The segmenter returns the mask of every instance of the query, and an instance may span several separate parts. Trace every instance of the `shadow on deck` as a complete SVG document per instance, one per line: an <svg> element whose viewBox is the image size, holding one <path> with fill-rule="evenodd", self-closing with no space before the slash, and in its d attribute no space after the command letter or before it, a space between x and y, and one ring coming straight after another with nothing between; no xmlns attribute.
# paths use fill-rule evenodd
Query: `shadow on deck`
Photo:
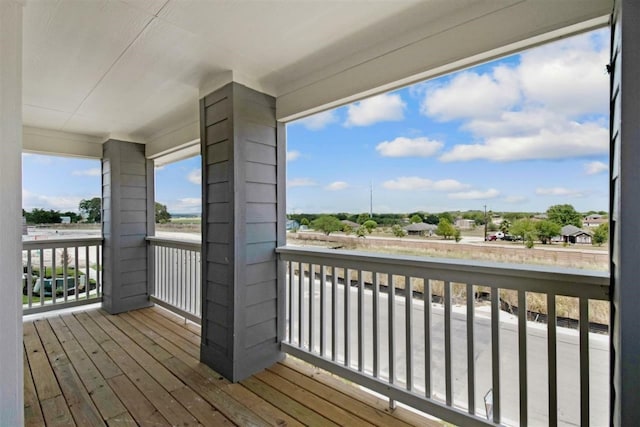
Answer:
<svg viewBox="0 0 640 427"><path fill-rule="evenodd" d="M293 426L306 425L329 426L333 425L424 426L440 424L402 408L390 412L387 402L332 375L290 357L266 370L240 383L232 384L199 361L200 327L159 308L155 307L113 316L98 309L49 317L24 323L25 421L26 426L161 425L186 425Z"/></svg>

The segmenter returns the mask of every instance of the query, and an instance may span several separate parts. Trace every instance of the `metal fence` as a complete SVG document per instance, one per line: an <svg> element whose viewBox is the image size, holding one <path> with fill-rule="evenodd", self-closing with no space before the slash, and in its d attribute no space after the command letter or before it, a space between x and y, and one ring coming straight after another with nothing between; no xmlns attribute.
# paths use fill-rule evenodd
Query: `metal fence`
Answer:
<svg viewBox="0 0 640 427"><path fill-rule="evenodd" d="M287 267L286 296L287 328L284 351L386 396L393 403L399 401L457 425L535 424L560 425L567 424L596 425L608 423L609 398L608 393L608 336L590 333L589 310L593 301L609 310L609 273L544 267L482 263L477 261L445 260L351 252L284 247L276 250ZM558 309L571 312L578 320L576 329L560 328L556 322ZM536 298L546 303L546 324L532 322L536 314L526 307Z"/></svg>
<svg viewBox="0 0 640 427"><path fill-rule="evenodd" d="M200 255L201 247L200 242L190 242L181 240L153 237L148 237L150 272L149 276L151 301L197 323L200 323L201 311L201 259Z"/></svg>
<svg viewBox="0 0 640 427"><path fill-rule="evenodd" d="M23 298L23 314L30 314L98 302L102 300L102 237L89 238L56 239L24 241L22 257L23 267L23 274L21 283Z"/></svg>

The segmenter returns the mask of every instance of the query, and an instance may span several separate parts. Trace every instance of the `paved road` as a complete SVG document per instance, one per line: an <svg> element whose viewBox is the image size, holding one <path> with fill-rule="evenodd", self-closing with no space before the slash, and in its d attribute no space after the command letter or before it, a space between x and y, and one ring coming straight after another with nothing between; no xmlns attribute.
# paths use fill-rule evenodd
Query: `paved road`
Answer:
<svg viewBox="0 0 640 427"><path fill-rule="evenodd" d="M579 352L577 331L558 327L558 404L560 425L579 425ZM547 426L548 409L546 325L528 322L527 348L528 360L529 426ZM517 319L504 311L501 315L500 342L502 405L503 423L517 425L519 416L518 352ZM590 334L590 360L591 393L590 402L591 426L608 426L608 392L609 358L608 335ZM475 316L476 406L479 415L484 414L483 396L491 387L491 333L488 307L477 307ZM454 401L458 406L467 407L466 307L455 307L452 316L452 348L453 390ZM444 328L443 307L432 303L432 388L435 398L444 400L445 393L444 362ZM424 336L422 325L424 308L422 300L414 300L413 307L414 326L412 351L415 389L424 391ZM398 383L406 380L405 309L404 297L395 296L395 341L396 357L395 369ZM381 367L383 377L388 376L388 295L381 293L379 319ZM372 371L373 337L372 291L365 291L365 370ZM357 288L351 288L350 321L352 367L357 368L358 354L357 331ZM342 314L344 310L344 287L340 284L339 289L337 329L338 349L338 358L343 360L344 324ZM330 306L331 288L327 283L327 302L326 327L329 353L331 324ZM314 296L316 319L315 325L319 325L320 282L316 280ZM305 312L308 310L308 286L305 279ZM315 347L319 352L319 326L317 326ZM307 341L308 319L305 313L304 333ZM297 296L294 295L294 313L297 313ZM294 332L297 338L297 327Z"/></svg>

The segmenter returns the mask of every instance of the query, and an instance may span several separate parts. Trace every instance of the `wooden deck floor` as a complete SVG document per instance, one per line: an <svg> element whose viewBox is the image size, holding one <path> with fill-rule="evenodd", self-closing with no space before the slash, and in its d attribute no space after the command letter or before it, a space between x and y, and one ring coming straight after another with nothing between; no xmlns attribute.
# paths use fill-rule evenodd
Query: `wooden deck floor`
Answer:
<svg viewBox="0 0 640 427"><path fill-rule="evenodd" d="M389 412L386 402L335 377L297 360L290 358L238 384L232 384L198 361L200 336L199 327L158 308L149 308L112 317L99 309L32 321L24 323L25 417L27 426L159 425L250 426L274 425L283 426L377 425L382 426L441 425L401 408Z"/></svg>

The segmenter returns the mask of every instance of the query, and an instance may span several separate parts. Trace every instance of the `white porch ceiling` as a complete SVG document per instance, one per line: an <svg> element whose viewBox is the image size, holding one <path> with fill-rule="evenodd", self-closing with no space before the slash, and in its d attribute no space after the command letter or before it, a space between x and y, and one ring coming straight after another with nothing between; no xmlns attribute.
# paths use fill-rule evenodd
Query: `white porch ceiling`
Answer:
<svg viewBox="0 0 640 427"><path fill-rule="evenodd" d="M43 152L47 147L39 128L71 135L85 135L87 143L114 138L148 143L150 155L163 153L197 138L198 99L217 83L232 79L278 97L278 118L289 119L481 61L546 40L603 25L612 8L612 0L482 0L308 1L136 0L27 0L24 12L23 124L39 135L37 148L25 134L25 148ZM72 144L80 144L81 137L68 137Z"/></svg>

